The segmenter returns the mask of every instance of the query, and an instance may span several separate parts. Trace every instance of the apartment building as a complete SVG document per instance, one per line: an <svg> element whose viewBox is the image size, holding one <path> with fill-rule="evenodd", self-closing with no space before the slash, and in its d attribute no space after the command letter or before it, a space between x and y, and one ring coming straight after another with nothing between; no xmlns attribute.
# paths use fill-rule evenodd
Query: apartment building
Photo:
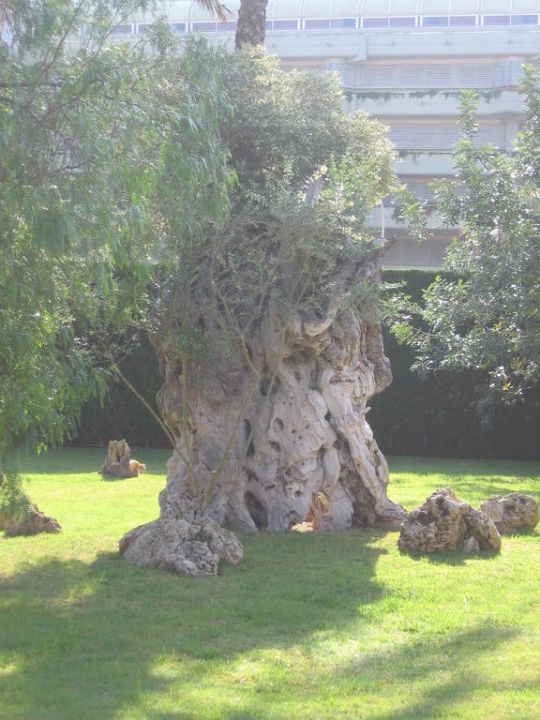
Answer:
<svg viewBox="0 0 540 720"><path fill-rule="evenodd" d="M524 117L518 87L523 64L537 61L540 56L540 0L270 0L268 5L266 46L269 52L279 55L284 67L338 73L346 96L346 107L351 112L364 110L384 123L399 154L398 174L429 209L433 194L429 181L451 175L453 170L451 149L458 137L459 94L462 89L476 89L480 95L479 118L480 124L479 139L510 151ZM433 214L430 220L433 232L430 242L418 245L393 218L392 201L390 197L381 209L374 212L371 221L381 234L398 238L385 256L385 267L438 268L452 235ZM218 43L233 46L239 0L226 0L232 16L228 23L217 22L194 2L182 0L166 4L166 12L175 31L179 33L202 32ZM143 33L150 19L141 15L135 22L116 27L115 35L122 37Z"/></svg>

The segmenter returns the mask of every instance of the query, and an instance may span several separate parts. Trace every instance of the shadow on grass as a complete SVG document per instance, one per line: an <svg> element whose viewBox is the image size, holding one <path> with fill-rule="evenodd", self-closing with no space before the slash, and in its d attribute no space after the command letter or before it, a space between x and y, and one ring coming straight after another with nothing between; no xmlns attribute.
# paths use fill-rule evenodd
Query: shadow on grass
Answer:
<svg viewBox="0 0 540 720"><path fill-rule="evenodd" d="M470 672L471 659L477 663L520 634L517 630L484 625L476 627L453 635L449 638L412 642L392 652L381 651L369 654L332 673L331 682L343 682L345 687L359 687L365 683L365 677L376 678L379 694L406 697L397 709L389 711L378 711L377 704L373 703L368 714L362 713L357 716L363 720L415 720L454 717L450 710L480 690L496 693L502 689L495 680L488 683L481 673ZM254 720L257 716L256 704L240 711L234 709L219 716L224 720ZM407 702L406 695L414 685L422 685L421 701ZM183 720L184 715L159 715L159 720ZM271 688L262 687L259 691L271 697ZM367 685L373 684L373 679Z"/></svg>
<svg viewBox="0 0 540 720"><path fill-rule="evenodd" d="M205 678L208 667L226 663L251 650L284 648L307 643L312 632L343 627L357 616L358 606L376 604L382 593L374 578L374 568L381 550L372 545L381 535L358 531L349 535L285 537L266 534L252 540L243 564L238 568L225 567L218 578L183 578L161 571L135 568L114 554L100 555L92 564L46 560L0 584L0 660L12 664L12 672L0 676L0 695L7 718L25 720L44 717L65 720L88 718L111 719L122 709L150 693L167 693L171 680L153 672L155 662L166 655L182 665L181 679L175 679L191 693ZM198 715L162 715L149 713L144 718L194 718ZM332 555L340 552L339 562L332 562Z"/></svg>
<svg viewBox="0 0 540 720"><path fill-rule="evenodd" d="M471 672L470 665L471 656L476 664L482 656L494 653L499 646L512 640L520 634L516 629L494 626L486 624L447 637L413 642L389 654L371 656L351 664L342 671L347 676L361 676L369 672L379 677L387 692L399 692L398 682L407 686L423 682L432 677L437 679L424 689L422 700L396 710L374 715L379 720L412 720L445 716L445 709L458 704L479 690L486 690L486 678L479 672ZM492 682L492 691L496 691L496 682Z"/></svg>
<svg viewBox="0 0 540 720"><path fill-rule="evenodd" d="M228 686L221 676L249 653L292 649L310 654L315 633L345 629L353 622L368 625L382 622L377 609L386 591L375 580L375 565L383 549L377 546L383 532L354 531L337 535L263 535L250 539L244 562L238 569L226 567L218 578L183 578L160 571L135 568L114 554L102 554L92 564L46 560L0 584L0 660L12 664L12 672L0 676L0 694L4 713L13 720L35 720L42 717L58 720L111 720L120 716L152 720L198 720L202 714L193 709L200 688L216 673L218 690ZM482 656L513 636L512 630L481 627L443 639L408 643L396 650L374 652L340 667L318 668L325 684L334 678L354 683L368 674L378 687L367 690L374 695L389 689L398 694L402 682L420 682L441 667L451 666L450 678L436 679L425 700L397 713L369 716L389 720L427 717L428 708L449 706L476 689L475 679L465 678L459 668ZM264 674L256 678L256 694L231 703L227 696L217 700L214 717L226 720L255 720L261 717L261 706L277 709L276 686ZM178 695L179 710L169 712L145 706L148 697ZM313 686L299 684L284 676L283 682L292 695L313 703Z"/></svg>

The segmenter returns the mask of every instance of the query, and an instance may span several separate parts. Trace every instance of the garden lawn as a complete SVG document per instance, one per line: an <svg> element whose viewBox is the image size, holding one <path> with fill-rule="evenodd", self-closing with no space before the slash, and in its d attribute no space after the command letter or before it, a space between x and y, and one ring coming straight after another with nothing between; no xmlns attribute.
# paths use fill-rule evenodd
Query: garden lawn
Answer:
<svg viewBox="0 0 540 720"><path fill-rule="evenodd" d="M245 560L237 569L226 565L218 578L185 578L162 571L138 569L117 556L117 541L124 532L157 516L159 491L163 486L167 452L140 450L133 455L148 464L148 473L132 480L105 482L97 473L106 451L69 449L26 461L30 497L47 513L59 518L63 534L0 540L0 718L8 720L205 720L322 719L417 720L421 718L448 718L537 720L540 716L540 533L505 537L500 556L475 558L459 554L412 558L398 553L395 532L356 530L333 534L243 535ZM493 494L522 490L540 499L540 463L392 458L390 496L411 510L437 487L451 486L460 496L476 505Z"/></svg>

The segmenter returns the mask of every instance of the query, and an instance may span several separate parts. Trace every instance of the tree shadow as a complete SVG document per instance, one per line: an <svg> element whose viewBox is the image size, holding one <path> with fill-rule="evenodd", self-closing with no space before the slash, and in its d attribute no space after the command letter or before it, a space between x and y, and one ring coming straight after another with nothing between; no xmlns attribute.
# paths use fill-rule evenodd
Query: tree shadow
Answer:
<svg viewBox="0 0 540 720"><path fill-rule="evenodd" d="M397 699L398 708L390 710L380 710L375 704L370 707L367 714L359 709L357 717L367 720L418 720L425 718L459 717L450 711L479 691L494 693L508 689L501 681L487 678L478 667L483 662L501 646L518 637L521 633L515 629L482 624L449 636L430 638L410 642L391 652L380 650L351 661L337 670L330 669L327 677L321 680L321 690L338 682L341 687L353 687L358 693L363 684L369 688L375 678L380 693ZM236 709L226 710L220 715L220 720L252 720L257 717L257 702L248 703L240 710ZM272 701L273 689L271 685L262 683L257 692ZM157 716L161 720L183 720L184 715L170 715ZM406 695L414 688L422 699L409 701ZM520 715L531 719L535 716L533 710L530 716ZM196 720L196 716L191 716L188 720Z"/></svg>
<svg viewBox="0 0 540 720"><path fill-rule="evenodd" d="M255 720L262 717L287 718L286 694L309 705L317 693L333 692L333 686L348 688L358 697L392 696L393 710L379 709L357 715L375 720L414 720L446 716L444 712L479 691L498 691L489 673L489 655L521 633L516 629L485 623L463 630L414 637L408 629L402 645L390 649L381 641L373 651L344 655L344 659L312 669L318 686L290 681L285 671L282 681L284 689L276 689L275 678L261 670L265 663L279 663L280 652L311 658L314 638L341 632L344 637L367 637L392 621L392 603L381 609L389 591L376 580L376 564L387 548L379 546L386 532L356 530L337 534L292 534L287 536L265 533L248 538L244 563L236 569L226 565L217 578L187 578L132 566L114 553L101 554L91 563L47 559L0 583L0 694L3 712L13 720L35 720L43 717L58 720L112 720L120 717L150 720L199 720L204 714L196 709L201 689L215 682L213 705L204 716L229 720ZM257 675L252 676L253 692L238 696L238 676L242 663L258 665ZM152 697L179 697L171 711L152 706ZM444 554L429 561L457 565L464 559ZM404 689L415 688L409 698L400 696ZM2 664L12 669L3 673Z"/></svg>
<svg viewBox="0 0 540 720"><path fill-rule="evenodd" d="M456 551L443 551L430 553L412 552L402 553L414 561L426 561L434 565L449 566L458 567L467 565L467 561L493 561L498 557L498 553L484 551L477 554L469 554L457 549Z"/></svg>
<svg viewBox="0 0 540 720"><path fill-rule="evenodd" d="M357 616L359 606L377 604L382 592L373 575L381 549L374 544L383 534L358 531L335 536L298 535L283 543L283 536L266 535L251 539L243 564L238 568L225 567L218 578L184 578L161 571L136 568L113 553L99 555L93 563L48 559L0 583L0 659L12 667L10 672L0 674L0 693L4 710L11 719L28 720L40 717L70 720L74 717L107 720L148 694L167 693L172 679L155 671L155 662L164 657L181 665L181 685L193 690L205 677L207 663L228 663L252 651L307 646L311 633L344 627ZM187 713L160 714L151 710L143 717L181 720L198 717ZM341 555L339 564L331 560L337 551Z"/></svg>

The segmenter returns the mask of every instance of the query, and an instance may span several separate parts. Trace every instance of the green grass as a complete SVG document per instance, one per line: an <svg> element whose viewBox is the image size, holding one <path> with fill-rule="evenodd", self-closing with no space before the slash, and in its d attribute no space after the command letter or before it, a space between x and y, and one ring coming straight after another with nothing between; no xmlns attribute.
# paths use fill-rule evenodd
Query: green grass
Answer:
<svg viewBox="0 0 540 720"><path fill-rule="evenodd" d="M187 578L131 566L117 556L117 539L127 530L156 516L167 453L146 450L135 453L150 469L138 479L105 483L97 473L105 451L69 449L27 462L30 496L46 513L56 515L63 527L63 534L0 540L0 718L12 720L166 720L353 719L386 720L448 718L537 720L540 716L540 534L505 537L500 557L472 558L460 554L418 558L399 555L396 533L359 529L337 534L265 534L243 537L245 560L238 569L226 565L218 578ZM390 496L412 509L437 487L451 485L460 496L477 504L492 494L520 489L540 498L540 463L393 458Z"/></svg>

